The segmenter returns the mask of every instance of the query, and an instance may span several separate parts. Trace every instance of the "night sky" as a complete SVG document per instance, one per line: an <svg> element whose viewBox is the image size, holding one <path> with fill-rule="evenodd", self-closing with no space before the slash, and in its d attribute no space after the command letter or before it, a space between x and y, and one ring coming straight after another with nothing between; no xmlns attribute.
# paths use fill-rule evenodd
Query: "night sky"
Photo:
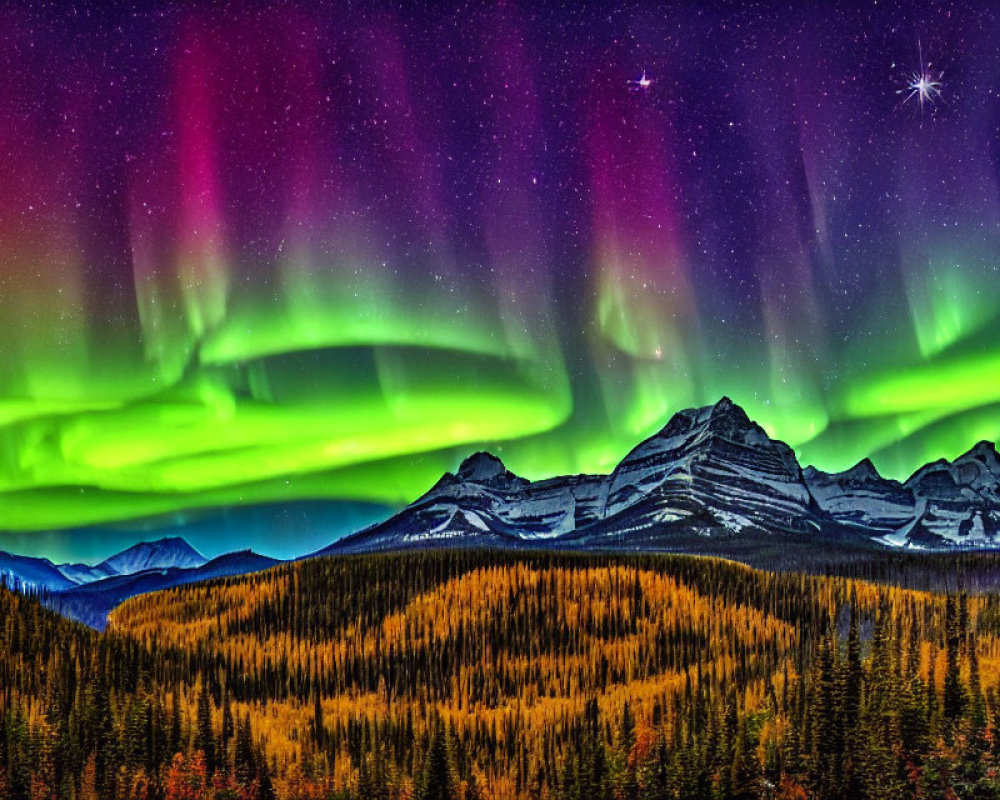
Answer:
<svg viewBox="0 0 1000 800"><path fill-rule="evenodd" d="M68 557L83 534L50 531L93 526L132 530L144 516L182 526L196 510L308 499L337 501L353 525L411 500L474 449L490 449L526 478L608 469L675 411L730 396L806 462L833 471L869 455L884 474L902 479L928 459L956 456L981 439L1000 439L1000 12L983 3L866 3L832 12L824 5L652 3L626 6L476 3L446 12L439 6L287 3L206 9L155 4L110 12L81 4L38 13L9 4L0 13L0 522L18 549ZM247 526L245 546L290 556L304 544L261 524Z"/></svg>

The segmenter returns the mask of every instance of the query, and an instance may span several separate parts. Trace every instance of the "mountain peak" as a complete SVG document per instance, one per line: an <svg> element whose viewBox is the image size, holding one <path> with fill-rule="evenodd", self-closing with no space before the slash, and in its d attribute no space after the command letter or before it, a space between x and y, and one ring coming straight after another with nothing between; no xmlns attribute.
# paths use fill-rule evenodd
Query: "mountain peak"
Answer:
<svg viewBox="0 0 1000 800"><path fill-rule="evenodd" d="M206 563L206 559L184 539L180 537L165 537L158 540L138 543L105 560L97 567L108 567L118 574L129 574L148 569L159 569L173 567L197 567Z"/></svg>
<svg viewBox="0 0 1000 800"><path fill-rule="evenodd" d="M710 409L709 414L710 424L723 424L729 427L744 428L750 428L755 426L742 407L735 403L727 396L722 396Z"/></svg>
<svg viewBox="0 0 1000 800"><path fill-rule="evenodd" d="M665 437L669 438L678 435L686 435L693 427L706 428L717 431L736 429L753 429L755 425L746 414L744 410L727 396L722 396L715 404L688 408L677 412L670 417L658 434L654 435L651 439Z"/></svg>
<svg viewBox="0 0 1000 800"><path fill-rule="evenodd" d="M844 473L845 476L861 480L877 480L882 478L874 464L867 456Z"/></svg>
<svg viewBox="0 0 1000 800"><path fill-rule="evenodd" d="M138 542L136 546L144 544L160 547L176 547L189 549L194 552L194 550L184 538L179 536L168 536L147 542Z"/></svg>
<svg viewBox="0 0 1000 800"><path fill-rule="evenodd" d="M466 458L461 464L457 473L458 479L479 483L492 481L509 473L502 461L494 455L481 450Z"/></svg>
<svg viewBox="0 0 1000 800"><path fill-rule="evenodd" d="M709 448L721 440L740 443L747 446L763 448L769 451L781 450L781 459L787 461L794 460L794 454L786 445L770 438L764 430L749 418L744 409L724 395L715 404L688 408L674 414L660 431L633 448L614 472L619 472L622 467L636 460L642 460L657 452L673 452L680 448L695 447L701 449ZM797 462L792 472L798 472Z"/></svg>
<svg viewBox="0 0 1000 800"><path fill-rule="evenodd" d="M995 463L1000 459L995 443L985 440L981 440L955 461L972 458L976 459L986 464Z"/></svg>
<svg viewBox="0 0 1000 800"><path fill-rule="evenodd" d="M810 485L831 481L847 482L854 485L876 482L885 482L889 479L883 478L869 457L864 457L852 467L840 472L829 473L819 469L812 464L802 469L802 476Z"/></svg>

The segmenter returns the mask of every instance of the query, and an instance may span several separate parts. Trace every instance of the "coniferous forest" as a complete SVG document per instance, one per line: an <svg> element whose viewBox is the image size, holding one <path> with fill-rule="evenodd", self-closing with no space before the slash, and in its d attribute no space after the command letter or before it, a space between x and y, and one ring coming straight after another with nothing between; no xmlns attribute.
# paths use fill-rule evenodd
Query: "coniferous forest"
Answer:
<svg viewBox="0 0 1000 800"><path fill-rule="evenodd" d="M0 797L15 800L151 800L352 798L622 800L761 798L1000 798L1000 601L993 595L959 591L935 593L907 588L905 561L892 567L893 585L844 576L764 571L719 559L684 556L626 556L440 551L427 553L316 559L134 598L115 611L103 635L63 619L30 597L0 591ZM954 575L962 555L934 563Z"/></svg>

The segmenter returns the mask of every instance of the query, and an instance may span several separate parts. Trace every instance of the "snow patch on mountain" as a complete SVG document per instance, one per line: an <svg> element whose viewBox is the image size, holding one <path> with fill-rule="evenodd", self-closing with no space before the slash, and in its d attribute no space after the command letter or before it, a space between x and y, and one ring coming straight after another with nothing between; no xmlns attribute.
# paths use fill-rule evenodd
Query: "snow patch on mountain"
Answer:
<svg viewBox="0 0 1000 800"><path fill-rule="evenodd" d="M140 542L113 556L97 565L98 569L106 568L119 575L132 574L150 569L161 569L173 567L190 568L202 566L208 561L181 537L170 537L150 542Z"/></svg>

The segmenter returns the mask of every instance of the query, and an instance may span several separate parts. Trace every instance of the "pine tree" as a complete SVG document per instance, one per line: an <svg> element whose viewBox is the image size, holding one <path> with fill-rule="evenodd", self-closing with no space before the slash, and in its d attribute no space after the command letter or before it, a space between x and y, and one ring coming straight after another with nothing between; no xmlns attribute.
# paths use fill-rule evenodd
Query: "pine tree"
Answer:
<svg viewBox="0 0 1000 800"><path fill-rule="evenodd" d="M729 800L758 800L761 792L761 772L760 763L755 751L756 747L756 742L749 732L744 718L740 723L731 768L730 791L728 795Z"/></svg>
<svg viewBox="0 0 1000 800"><path fill-rule="evenodd" d="M78 800L99 800L97 788L95 759L92 753L88 758L81 776ZM5 796L0 792L0 797Z"/></svg>
<svg viewBox="0 0 1000 800"><path fill-rule="evenodd" d="M936 643L931 644L928 677L926 689L926 715L928 736L933 739L937 730L938 720L937 666L937 650Z"/></svg>
<svg viewBox="0 0 1000 800"><path fill-rule="evenodd" d="M220 739L219 768L225 772L229 772L232 752L231 748L232 740L235 734L235 727L228 688L224 688L222 696L221 734Z"/></svg>
<svg viewBox="0 0 1000 800"><path fill-rule="evenodd" d="M662 733L657 736L656 746L651 750L639 769L640 800L668 800L668 783L670 775L670 755L665 737Z"/></svg>
<svg viewBox="0 0 1000 800"><path fill-rule="evenodd" d="M629 800L635 800L638 793L638 787L635 766L631 759L632 749L635 743L635 722L628 701L623 704L622 716L619 725L613 760L613 779L616 789L616 796Z"/></svg>
<svg viewBox="0 0 1000 800"><path fill-rule="evenodd" d="M812 683L815 699L813 715L815 756L814 783L817 796L821 798L839 798L842 775L840 768L842 753L843 731L841 727L842 715L839 700L836 655L837 648L835 634L832 625L821 641Z"/></svg>
<svg viewBox="0 0 1000 800"><path fill-rule="evenodd" d="M172 691L171 702L170 730L168 736L167 750L171 757L181 750L181 727L182 721L178 695L176 688Z"/></svg>
<svg viewBox="0 0 1000 800"><path fill-rule="evenodd" d="M453 800L453 792L452 779L443 724L438 719L434 724L427 753L419 795L419 800Z"/></svg>
<svg viewBox="0 0 1000 800"><path fill-rule="evenodd" d="M967 640L967 649L969 660L969 686L968 690L970 734L970 743L981 753L985 751L986 744L987 712L980 681L978 650L975 635L970 633Z"/></svg>
<svg viewBox="0 0 1000 800"><path fill-rule="evenodd" d="M843 748L843 757L840 761L842 769L841 782L848 797L858 797L861 790L860 781L857 772L859 757L857 753L864 672L862 664L858 614L857 609L858 601L855 595L851 601L850 622L845 655L841 669L839 741L833 746Z"/></svg>
<svg viewBox="0 0 1000 800"><path fill-rule="evenodd" d="M114 784L115 772L115 754L114 723L104 662L99 648L94 651L92 666L94 678L93 689L92 728L95 747L95 777L98 794L103 798L112 798L115 794Z"/></svg>
<svg viewBox="0 0 1000 800"><path fill-rule="evenodd" d="M266 758L263 752L258 751L254 760L256 764L256 779L258 787L257 796L257 800L276 800L276 796L271 779L271 774L267 764Z"/></svg>
<svg viewBox="0 0 1000 800"><path fill-rule="evenodd" d="M893 627L889 605L883 601L879 609L872 637L872 650L867 679L860 737L863 747L858 759L862 774L856 779L861 788L861 797L871 800L892 800L903 797L904 788L898 772L894 753L897 741L895 677L893 673Z"/></svg>
<svg viewBox="0 0 1000 800"><path fill-rule="evenodd" d="M204 682L198 698L197 711L197 730L194 745L195 750L203 753L204 763L208 774L212 774L215 769L215 738L212 724L211 705L207 686Z"/></svg>
<svg viewBox="0 0 1000 800"><path fill-rule="evenodd" d="M482 796L479 785L474 773L470 773L466 786L464 797L464 800L482 800Z"/></svg>
<svg viewBox="0 0 1000 800"><path fill-rule="evenodd" d="M321 749L324 745L325 741L325 729L321 699L318 686L314 691L313 716L313 736L317 749Z"/></svg>
<svg viewBox="0 0 1000 800"><path fill-rule="evenodd" d="M953 735L955 726L962 715L964 708L964 689L961 683L959 657L961 644L963 636L960 613L956 605L956 597L950 593L946 599L946 656L943 709L944 717L949 722L948 735Z"/></svg>

